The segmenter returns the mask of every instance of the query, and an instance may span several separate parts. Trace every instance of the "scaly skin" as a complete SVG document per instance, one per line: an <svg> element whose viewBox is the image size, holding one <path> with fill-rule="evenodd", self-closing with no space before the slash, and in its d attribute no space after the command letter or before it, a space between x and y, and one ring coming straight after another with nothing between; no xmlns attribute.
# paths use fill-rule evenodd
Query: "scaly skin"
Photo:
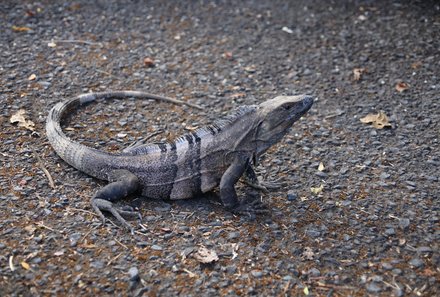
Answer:
<svg viewBox="0 0 440 297"><path fill-rule="evenodd" d="M121 217L135 212L116 208L112 203L138 191L144 196L157 199L186 199L212 190L219 186L221 199L225 207L237 213L253 214L267 211L257 200L250 203L239 203L234 186L243 174L249 177L256 188L263 188L257 183L252 166L262 153L281 139L289 130L293 123L308 111L314 102L310 96L280 96L257 105L242 106L225 118L205 127L184 135L169 143L137 145L126 149L122 153L113 154L100 151L70 140L61 130L60 122L66 114L86 103L99 99L122 99L130 97L161 100L179 104L190 104L177 100L135 91L122 91L84 94L75 98L58 103L49 113L46 126L47 137L58 155L72 166L94 177L109 181L108 185L99 190L92 199L92 205L96 212L104 219L102 210L111 212L123 225L132 230L131 226Z"/></svg>

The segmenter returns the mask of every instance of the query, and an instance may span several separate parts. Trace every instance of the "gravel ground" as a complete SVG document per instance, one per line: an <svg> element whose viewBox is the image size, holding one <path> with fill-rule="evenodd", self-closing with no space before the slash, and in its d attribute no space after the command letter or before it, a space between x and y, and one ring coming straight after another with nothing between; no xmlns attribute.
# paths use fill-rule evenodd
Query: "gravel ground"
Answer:
<svg viewBox="0 0 440 297"><path fill-rule="evenodd" d="M86 295L205 296L211 295L318 296L432 296L440 294L439 215L439 173L440 7L438 1L191 1L187 2L139 1L41 1L0 1L0 100L1 104L0 193L0 296ZM73 115L66 125L66 133L78 141L104 150L115 151L144 136L163 130L155 140L165 140L224 115L232 107L260 102L282 94L308 93L318 98L310 113L296 124L291 133L262 159L259 174L268 180L281 179L286 186L263 196L272 214L252 220L232 215L222 207L215 193L184 201L150 201L135 197L124 202L140 208L143 217L142 225L132 220L138 231L133 236L112 220L103 225L92 211L88 200L103 183L68 166L52 150L45 136L44 123L48 111L57 101L84 92L111 89L145 90L186 100L204 106L204 111L161 103L129 100L93 104ZM388 116L391 126L380 130L359 120L380 111ZM10 123L11 116L24 109L26 119L35 123L33 130ZM51 187L42 167L53 177L55 187ZM205 250L217 261L202 257ZM243 195L247 189L240 185L239 190Z"/></svg>

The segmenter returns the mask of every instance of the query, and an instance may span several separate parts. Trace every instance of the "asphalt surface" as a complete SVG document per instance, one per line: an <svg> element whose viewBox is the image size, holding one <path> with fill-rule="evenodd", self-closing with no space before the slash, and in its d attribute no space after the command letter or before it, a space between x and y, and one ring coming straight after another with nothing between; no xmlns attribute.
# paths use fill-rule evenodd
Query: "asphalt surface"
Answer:
<svg viewBox="0 0 440 297"><path fill-rule="evenodd" d="M165 296L366 296L434 296L440 294L439 216L440 8L438 1L199 1L178 2L146 1L71 1L0 1L0 252L0 296L96 295ZM227 114L229 110L244 104L255 104L282 94L309 94L318 98L309 113L293 127L291 132L262 158L257 172L266 180L281 180L283 187L262 196L271 213L253 220L232 214L223 208L215 193L179 202L148 200L133 196L122 203L138 207L143 217L142 222L130 221L137 230L133 236L111 218L103 225L88 203L94 192L105 183L72 169L55 154L45 137L44 124L49 109L58 101L84 92L122 89L141 90L181 99L204 106L204 111L161 103L131 100L92 104L75 113L65 124L66 135L86 145L109 151L118 151L140 138L156 134L151 141L166 141ZM368 115L385 114L389 123L379 120L382 130L360 120ZM249 190L241 183L238 187L241 197Z"/></svg>

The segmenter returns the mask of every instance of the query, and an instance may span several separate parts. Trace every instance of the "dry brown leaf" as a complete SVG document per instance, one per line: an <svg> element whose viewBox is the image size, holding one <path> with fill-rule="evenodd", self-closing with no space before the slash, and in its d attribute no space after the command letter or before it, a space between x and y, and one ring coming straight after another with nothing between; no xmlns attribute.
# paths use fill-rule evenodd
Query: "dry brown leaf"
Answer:
<svg viewBox="0 0 440 297"><path fill-rule="evenodd" d="M153 59L148 57L144 58L144 62L143 60L145 66L148 67L154 67L155 65L155 63Z"/></svg>
<svg viewBox="0 0 440 297"><path fill-rule="evenodd" d="M417 61L411 64L411 66L412 69L417 69L421 67L422 66L422 62L421 61Z"/></svg>
<svg viewBox="0 0 440 297"><path fill-rule="evenodd" d="M34 129L35 124L31 121L26 119L25 117L26 111L23 109L21 109L16 112L16 113L12 115L10 119L10 123L14 124L17 123L19 127L23 127L31 131L35 131L35 127Z"/></svg>
<svg viewBox="0 0 440 297"><path fill-rule="evenodd" d="M225 52L224 51L223 57L224 55L224 58L228 59L232 59L233 57L233 53L229 51Z"/></svg>
<svg viewBox="0 0 440 297"><path fill-rule="evenodd" d="M23 228L29 233L32 234L35 232L36 228L34 225L28 225Z"/></svg>
<svg viewBox="0 0 440 297"><path fill-rule="evenodd" d="M406 90L409 89L409 85L406 83L404 82L400 82L396 84L395 89L400 93L401 93Z"/></svg>
<svg viewBox="0 0 440 297"><path fill-rule="evenodd" d="M238 93L235 93L230 96L230 98L234 100L237 99L246 97L246 93L242 92Z"/></svg>
<svg viewBox="0 0 440 297"><path fill-rule="evenodd" d="M435 276L436 274L437 273L429 268L427 268L425 269L421 272L422 275L432 277L430 276Z"/></svg>
<svg viewBox="0 0 440 297"><path fill-rule="evenodd" d="M200 247L196 253L194 254L194 258L198 261L205 264L214 262L219 260L217 253L213 250L209 250L205 247Z"/></svg>
<svg viewBox="0 0 440 297"><path fill-rule="evenodd" d="M377 129L382 129L386 127L391 127L391 124L390 124L387 116L382 111L377 114L369 114L366 116L360 119L361 122L367 124L372 123L373 127Z"/></svg>
<svg viewBox="0 0 440 297"><path fill-rule="evenodd" d="M353 71L353 77L354 81L359 81L361 78L362 74L366 73L365 68L354 68Z"/></svg>
<svg viewBox="0 0 440 297"><path fill-rule="evenodd" d="M30 268L30 266L27 262L23 261L20 263L23 268L27 270L31 269Z"/></svg>
<svg viewBox="0 0 440 297"><path fill-rule="evenodd" d="M12 26L12 30L18 32L25 32L31 30L29 27L19 26L14 26L16 25Z"/></svg>

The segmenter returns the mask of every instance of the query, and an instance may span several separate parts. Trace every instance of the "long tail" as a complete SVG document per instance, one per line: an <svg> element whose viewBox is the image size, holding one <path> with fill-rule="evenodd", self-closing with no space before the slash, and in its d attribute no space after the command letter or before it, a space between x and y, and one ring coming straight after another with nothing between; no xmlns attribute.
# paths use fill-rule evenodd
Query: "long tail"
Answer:
<svg viewBox="0 0 440 297"><path fill-rule="evenodd" d="M198 109L202 109L200 106L175 99L169 98L147 93L136 91L111 91L107 92L101 92L82 94L70 99L57 103L49 112L46 123L46 133L50 143L56 152L62 159L75 168L98 178L105 179L105 176L101 176L88 166L84 158L86 155L88 159L105 160L113 155L99 151L73 141L66 136L62 130L60 123L67 114L79 108L80 106L98 99L123 99L128 98L151 99L168 102L181 105L187 105Z"/></svg>

